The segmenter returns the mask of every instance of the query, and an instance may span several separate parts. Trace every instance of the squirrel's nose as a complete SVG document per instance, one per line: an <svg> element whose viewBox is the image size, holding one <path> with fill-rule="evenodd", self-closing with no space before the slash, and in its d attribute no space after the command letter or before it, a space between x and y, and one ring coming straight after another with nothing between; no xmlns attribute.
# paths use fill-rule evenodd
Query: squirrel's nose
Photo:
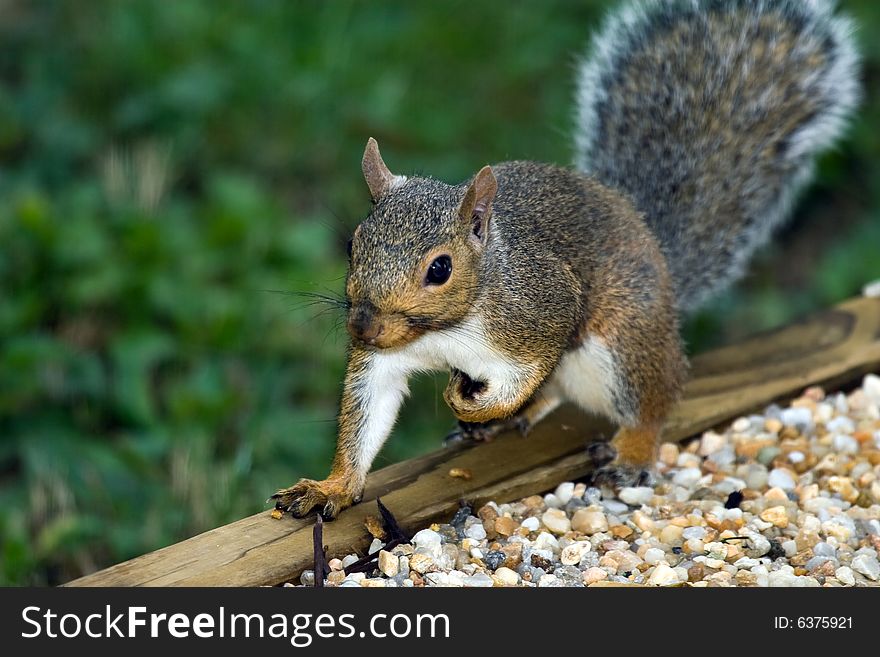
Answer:
<svg viewBox="0 0 880 657"><path fill-rule="evenodd" d="M384 325L378 318L375 312L368 308L361 307L354 310L351 314L348 321L348 329L350 334L356 339L369 344L373 344L378 337L383 333L385 329Z"/></svg>

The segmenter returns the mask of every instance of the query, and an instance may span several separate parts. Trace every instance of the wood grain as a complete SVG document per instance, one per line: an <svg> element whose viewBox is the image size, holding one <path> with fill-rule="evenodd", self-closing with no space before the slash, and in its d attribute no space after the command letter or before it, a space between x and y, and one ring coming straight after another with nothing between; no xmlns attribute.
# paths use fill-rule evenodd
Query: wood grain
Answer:
<svg viewBox="0 0 880 657"><path fill-rule="evenodd" d="M583 448L586 442L610 436L612 427L566 406L541 423L528 437L507 434L489 443L443 450L381 469L369 476L364 502L342 513L337 520L324 526L324 537L331 557L364 550L371 540L362 523L366 516L376 514L375 497L380 496L408 532L451 516L462 499L478 505L487 500L505 501L554 488L559 482L584 477L590 470ZM790 398L812 383L833 387L850 383L865 373L880 370L880 299L855 299L791 325L696 357L692 364L692 376L683 400L666 428L666 439L681 440L777 400ZM293 579L312 563L312 520L272 519L266 511L73 581L69 586L245 586L274 585ZM470 480L449 477L450 468L467 468L474 474Z"/></svg>

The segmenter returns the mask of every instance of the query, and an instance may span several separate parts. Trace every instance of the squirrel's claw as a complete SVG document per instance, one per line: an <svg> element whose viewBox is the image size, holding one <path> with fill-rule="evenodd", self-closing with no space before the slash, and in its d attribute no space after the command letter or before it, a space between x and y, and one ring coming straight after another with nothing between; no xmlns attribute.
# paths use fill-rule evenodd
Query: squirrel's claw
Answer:
<svg viewBox="0 0 880 657"><path fill-rule="evenodd" d="M293 517L302 518L308 515L317 507L321 507L321 516L328 520L332 520L344 509L359 501L360 496L353 493L343 482L332 479L317 481L306 479L302 479L289 488L278 490L268 501L274 501L276 509L289 512Z"/></svg>
<svg viewBox="0 0 880 657"><path fill-rule="evenodd" d="M598 488L606 487L617 491L621 488L630 487L651 486L653 482L653 477L650 471L642 468L622 465L608 465L595 470L592 474L590 480L592 485Z"/></svg>
<svg viewBox="0 0 880 657"><path fill-rule="evenodd" d="M653 478L649 470L641 467L615 462L618 457L618 453L614 446L604 440L591 443L587 447L587 452L595 468L589 479L591 485L598 487L607 487L616 491L624 487L643 486L652 485Z"/></svg>
<svg viewBox="0 0 880 657"><path fill-rule="evenodd" d="M458 427L444 438L444 444L449 445L464 441L489 442L497 436L507 431L516 430L523 436L527 435L532 427L523 416L515 416L505 420L495 420L485 423L474 423L459 421Z"/></svg>

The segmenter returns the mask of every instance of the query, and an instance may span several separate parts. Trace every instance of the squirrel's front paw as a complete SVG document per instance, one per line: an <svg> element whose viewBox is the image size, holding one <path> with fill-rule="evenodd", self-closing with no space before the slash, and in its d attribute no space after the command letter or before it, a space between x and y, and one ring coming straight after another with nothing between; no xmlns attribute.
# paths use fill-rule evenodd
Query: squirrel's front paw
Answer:
<svg viewBox="0 0 880 657"><path fill-rule="evenodd" d="M444 392L444 399L459 420L468 424L486 423L505 416L509 414L508 410L494 402L488 392L488 385L484 382L475 380L465 373L459 370L452 370L449 382Z"/></svg>
<svg viewBox="0 0 880 657"><path fill-rule="evenodd" d="M317 507L321 507L320 514L327 520L333 519L344 509L360 501L361 493L353 491L347 482L337 479L328 479L321 481L303 479L288 488L278 490L270 499L275 501L276 509L290 512L295 518L301 518L307 515Z"/></svg>

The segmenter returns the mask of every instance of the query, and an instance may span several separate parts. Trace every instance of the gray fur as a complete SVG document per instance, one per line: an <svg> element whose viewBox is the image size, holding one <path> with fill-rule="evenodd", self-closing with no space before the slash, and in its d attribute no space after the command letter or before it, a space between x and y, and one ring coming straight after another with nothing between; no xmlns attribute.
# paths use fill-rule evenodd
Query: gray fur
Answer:
<svg viewBox="0 0 880 657"><path fill-rule="evenodd" d="M849 19L832 16L833 4L819 0L660 0L632 3L610 16L579 71L576 166L604 183L629 194L660 242L672 276L680 310L692 309L739 276L754 251L786 217L795 194L810 177L815 155L832 144L842 131L859 98L858 63Z"/></svg>

